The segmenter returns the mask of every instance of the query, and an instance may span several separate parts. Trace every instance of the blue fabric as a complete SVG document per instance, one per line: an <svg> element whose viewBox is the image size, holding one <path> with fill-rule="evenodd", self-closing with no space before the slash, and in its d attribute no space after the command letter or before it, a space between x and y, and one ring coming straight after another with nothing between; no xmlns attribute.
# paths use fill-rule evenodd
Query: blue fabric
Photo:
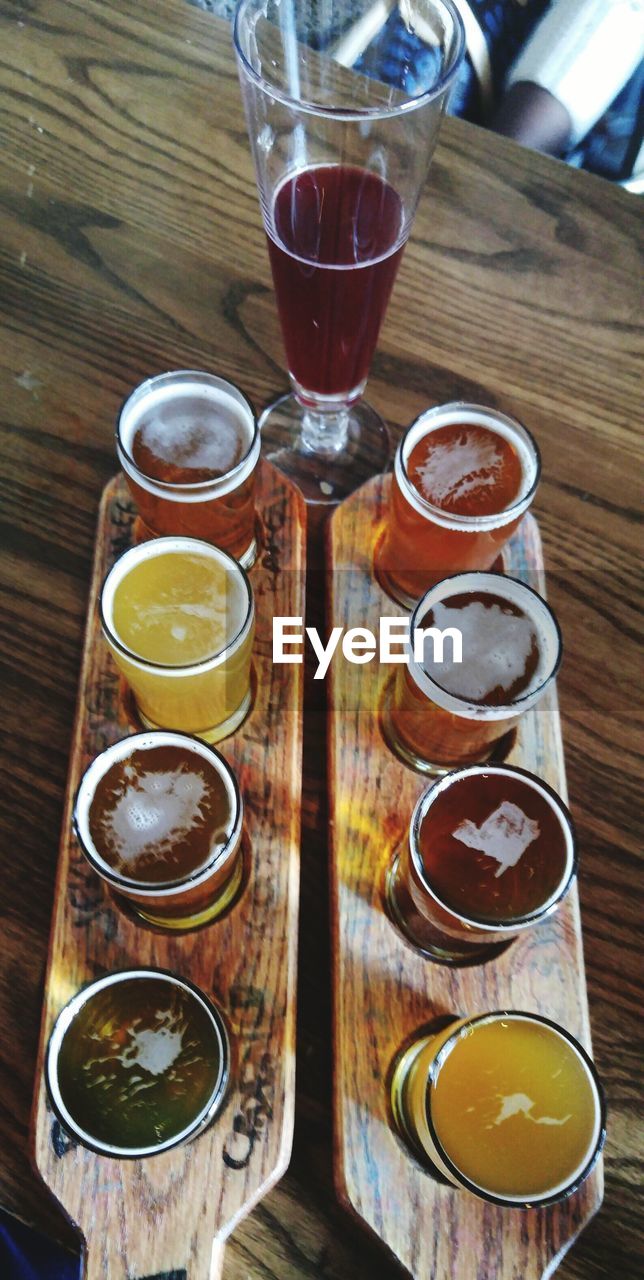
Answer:
<svg viewBox="0 0 644 1280"><path fill-rule="evenodd" d="M602 118L574 150L564 157L569 163L614 180L622 180L630 176L642 139L642 104L644 97L644 64L642 64ZM491 64L493 87L493 107L500 102L506 77L520 50L549 6L551 0L529 0L524 6L512 0L469 0L486 39ZM382 79L412 93L421 91L431 80L439 55L406 29L397 7L367 52L369 63L374 67L374 54ZM470 59L466 56L449 101L448 113L478 124L487 124L481 109L477 79ZM366 55L356 63L358 69L369 74ZM378 46L382 46L382 57L377 59Z"/></svg>
<svg viewBox="0 0 644 1280"><path fill-rule="evenodd" d="M619 182L631 176L642 140L642 103L644 96L644 63L619 94L607 112L575 149L563 158L576 167L584 168ZM491 62L493 98L492 109L500 102L507 73L519 52L550 5L551 0L468 0L485 37ZM421 90L428 83L437 55L407 30L396 6L382 30L356 65L366 75L376 66L379 78L412 92ZM477 79L470 60L466 57L452 91L448 108L449 113L482 125L488 124L481 109ZM322 47L334 41L347 24L351 5L348 0L345 8L339 3L334 7L335 27L324 32L319 42ZM224 17L231 17L237 0L187 0L191 4ZM383 54L378 58L379 46Z"/></svg>
<svg viewBox="0 0 644 1280"><path fill-rule="evenodd" d="M80 1258L26 1226L0 1208L0 1277L4 1280L80 1280Z"/></svg>

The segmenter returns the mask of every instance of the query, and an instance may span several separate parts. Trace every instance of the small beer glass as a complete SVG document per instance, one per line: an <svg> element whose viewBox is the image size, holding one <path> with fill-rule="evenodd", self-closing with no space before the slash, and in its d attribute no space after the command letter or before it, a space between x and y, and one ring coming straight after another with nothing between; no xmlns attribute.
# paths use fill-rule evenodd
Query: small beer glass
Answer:
<svg viewBox="0 0 644 1280"><path fill-rule="evenodd" d="M90 764L81 781L73 814L73 825L80 845L90 865L124 904L147 922L171 931L189 930L215 920L234 900L241 886L243 803L234 772L217 750L195 739L179 734L158 731L132 735L109 746Z"/></svg>
<svg viewBox="0 0 644 1280"><path fill-rule="evenodd" d="M230 1074L230 1045L222 1015L206 995L188 980L161 969L143 968L109 973L80 990L61 1011L51 1034L45 1061L45 1080L52 1107L63 1128L80 1143L103 1156L137 1159L155 1155L195 1138L216 1118L222 1108Z"/></svg>
<svg viewBox="0 0 644 1280"><path fill-rule="evenodd" d="M407 838L395 854L387 874L387 897L390 916L407 939L427 956L445 963L484 960L499 946L552 915L564 899L574 881L577 861L574 830L568 810L554 791L530 772L509 766L475 765L450 773L423 791L414 809Z"/></svg>
<svg viewBox="0 0 644 1280"><path fill-rule="evenodd" d="M399 667L394 681L386 688L382 714L382 728L387 743L402 760L421 773L441 773L459 765L484 761L525 711L534 706L548 689L560 664L562 649L560 630L553 612L536 592L519 581L497 573L469 573L447 578L429 590L416 605L410 622L411 651L408 662ZM458 634L462 641L462 661L456 660ZM445 633L442 645L436 643L433 632Z"/></svg>
<svg viewBox="0 0 644 1280"><path fill-rule="evenodd" d="M427 1171L441 1175L448 1183L496 1205L525 1209L547 1206L570 1196L591 1172L605 1140L605 1101L595 1067L583 1048L566 1030L543 1016L517 1011L497 1011L457 1020L439 1033L422 1035L399 1055L392 1075L391 1100L394 1123L403 1140Z"/></svg>
<svg viewBox="0 0 644 1280"><path fill-rule="evenodd" d="M490 569L534 498L540 475L540 453L531 435L521 424L503 413L475 404L454 402L425 411L413 422L397 447L386 529L376 553L376 569L384 589L398 602L412 609L419 597L440 579L459 572Z"/></svg>
<svg viewBox="0 0 644 1280"><path fill-rule="evenodd" d="M248 569L256 557L255 476L260 453L260 434L252 405L238 387L220 377L200 371L182 370L153 377L140 384L126 400L117 418L116 437L117 454L144 526L154 536L187 536L202 539L224 549Z"/></svg>
<svg viewBox="0 0 644 1280"><path fill-rule="evenodd" d="M252 590L245 570L225 552L203 541L180 538L160 538L130 548L117 561L105 580L101 598L102 629L116 664L133 691L138 713L145 727L171 729L193 734L213 743L233 733L246 716L251 704L250 667L255 618Z"/></svg>

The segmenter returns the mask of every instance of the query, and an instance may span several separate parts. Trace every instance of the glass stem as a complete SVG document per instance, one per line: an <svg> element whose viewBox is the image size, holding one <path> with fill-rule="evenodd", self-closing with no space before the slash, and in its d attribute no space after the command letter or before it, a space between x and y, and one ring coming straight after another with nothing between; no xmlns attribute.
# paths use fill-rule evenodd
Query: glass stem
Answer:
<svg viewBox="0 0 644 1280"><path fill-rule="evenodd" d="M347 442L349 423L349 412L346 407L336 411L307 409L302 420L301 437L304 448L314 453L334 455L344 450Z"/></svg>

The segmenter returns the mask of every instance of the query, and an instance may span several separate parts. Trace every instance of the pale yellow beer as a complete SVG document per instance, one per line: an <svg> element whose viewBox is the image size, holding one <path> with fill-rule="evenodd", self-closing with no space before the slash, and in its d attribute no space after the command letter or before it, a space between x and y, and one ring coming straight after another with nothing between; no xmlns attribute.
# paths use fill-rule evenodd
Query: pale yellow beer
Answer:
<svg viewBox="0 0 644 1280"><path fill-rule="evenodd" d="M115 661L131 688L144 726L180 730L214 742L234 732L245 716L251 703L250 668L255 616L251 586L243 569L224 551L199 540L179 538L161 538L130 549L118 560L105 581L101 601L102 628Z"/></svg>

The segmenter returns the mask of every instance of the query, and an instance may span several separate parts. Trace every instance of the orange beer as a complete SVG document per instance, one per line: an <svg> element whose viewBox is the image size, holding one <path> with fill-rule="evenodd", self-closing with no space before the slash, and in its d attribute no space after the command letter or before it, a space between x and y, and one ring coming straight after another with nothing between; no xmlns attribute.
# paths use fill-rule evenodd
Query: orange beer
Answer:
<svg viewBox="0 0 644 1280"><path fill-rule="evenodd" d="M497 1011L456 1021L438 1033L422 1035L399 1056L392 1077L391 1100L395 1126L421 1163L440 1174L451 1184L493 1204L524 1209L549 1205L570 1195L591 1172L605 1140L605 1101L593 1062L571 1034L545 1017L517 1011Z"/></svg>
<svg viewBox="0 0 644 1280"><path fill-rule="evenodd" d="M116 441L118 457L145 528L154 536L186 536L205 540L224 549L248 569L256 556L255 507L255 475L260 452L259 430L251 404L234 384L209 373L188 370L166 373L143 382L126 400L117 419Z"/></svg>
<svg viewBox="0 0 644 1280"><path fill-rule="evenodd" d="M377 571L384 587L393 598L409 607L433 584L452 573L490 569L534 497L541 469L538 448L528 431L513 419L494 410L471 404L453 403L424 412L410 427L397 448L386 530L377 553Z"/></svg>
<svg viewBox="0 0 644 1280"><path fill-rule="evenodd" d="M418 603L411 617L410 636L430 628L459 630L462 637L462 662L454 662L450 639L445 640L442 663L435 660L431 635L423 643L422 658L411 653L407 664L400 666L384 707L383 728L388 745L407 763L421 772L431 773L487 759L496 742L514 726L522 714L540 700L558 670L562 652L561 637L556 618L544 600L527 585L501 574L483 572L456 575L441 582L427 592Z"/></svg>

